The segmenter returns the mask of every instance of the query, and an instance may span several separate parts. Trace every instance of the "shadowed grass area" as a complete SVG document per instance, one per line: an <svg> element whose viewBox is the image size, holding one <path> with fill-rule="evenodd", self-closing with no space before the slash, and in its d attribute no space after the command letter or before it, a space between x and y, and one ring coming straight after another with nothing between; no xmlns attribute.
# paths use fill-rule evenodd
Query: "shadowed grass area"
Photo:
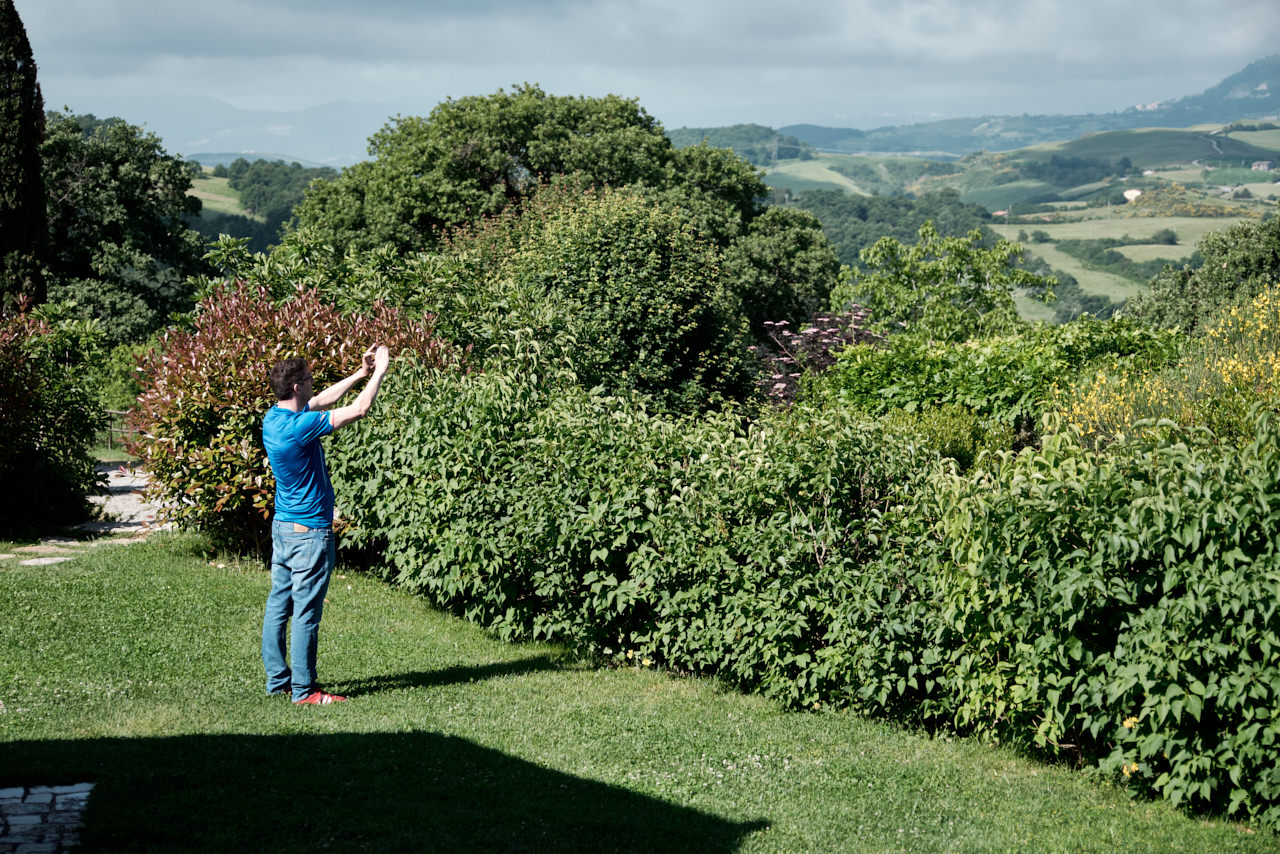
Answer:
<svg viewBox="0 0 1280 854"><path fill-rule="evenodd" d="M341 569L334 577L321 635L320 674L329 689L353 698L343 705L302 708L263 693L258 637L268 578L260 567L206 554L196 537L155 535L146 545L101 547L51 567L0 566L0 785L95 781L83 839L89 850L528 850L763 851L1144 850L1275 850L1274 835L1183 815L1162 803L1132 802L1114 786L965 740L931 738L849 714L786 714L761 699L725 691L712 681L676 678L643 667L599 668L546 644L508 645L377 581Z"/></svg>

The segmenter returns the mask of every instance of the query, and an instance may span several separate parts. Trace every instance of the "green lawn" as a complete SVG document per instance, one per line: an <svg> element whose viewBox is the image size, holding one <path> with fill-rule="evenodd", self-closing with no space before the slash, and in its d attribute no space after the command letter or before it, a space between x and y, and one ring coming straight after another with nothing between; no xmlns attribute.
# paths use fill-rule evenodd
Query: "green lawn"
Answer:
<svg viewBox="0 0 1280 854"><path fill-rule="evenodd" d="M1114 210L1109 218L1102 208L1095 218L1078 221L1056 223L1042 222L1005 225L996 222L992 227L1003 235L1015 240L1019 231L1045 231L1052 240L1118 238L1127 236L1139 239L1147 238L1164 229L1171 229L1176 234L1179 246L1184 245L1192 249L1208 232L1224 230L1240 219L1229 217L1124 217Z"/></svg>
<svg viewBox="0 0 1280 854"><path fill-rule="evenodd" d="M352 702L330 707L295 707L282 697L264 697L257 650L266 578L259 566L212 556L194 536L154 535L145 545L88 547L71 562L37 568L0 561L0 785L95 781L82 838L90 850L339 850L608 851L1274 851L1275 835L1179 812L1161 802L1130 801L1121 790L1070 768L1049 766L970 741L922 735L846 713L788 713L705 680L673 677L642 665L598 668L547 644L508 645L375 580L340 569L330 590L321 643L321 676Z"/></svg>

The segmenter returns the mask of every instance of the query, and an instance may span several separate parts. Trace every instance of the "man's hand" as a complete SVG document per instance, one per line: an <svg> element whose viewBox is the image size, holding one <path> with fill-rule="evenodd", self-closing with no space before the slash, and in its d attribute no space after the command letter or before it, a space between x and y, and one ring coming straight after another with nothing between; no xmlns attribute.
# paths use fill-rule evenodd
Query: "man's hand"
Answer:
<svg viewBox="0 0 1280 854"><path fill-rule="evenodd" d="M362 369L365 376L368 376L375 369L375 353L379 346L375 344L370 346L364 353L362 357Z"/></svg>
<svg viewBox="0 0 1280 854"><path fill-rule="evenodd" d="M342 386L344 391L357 381L360 376L368 376L369 380L357 398L352 404L333 410L330 414L330 422L333 430L336 431L361 418L367 414L377 395L383 378L389 367L390 356L388 348L382 345L373 345L362 356L361 371L346 380L334 389ZM372 363L372 375L367 374Z"/></svg>

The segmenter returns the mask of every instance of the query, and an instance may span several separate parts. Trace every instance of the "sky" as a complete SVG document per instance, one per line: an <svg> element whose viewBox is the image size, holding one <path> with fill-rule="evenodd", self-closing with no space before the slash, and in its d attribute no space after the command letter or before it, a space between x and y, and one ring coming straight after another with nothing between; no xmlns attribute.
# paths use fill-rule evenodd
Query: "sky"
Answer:
<svg viewBox="0 0 1280 854"><path fill-rule="evenodd" d="M777 127L799 123L865 128L959 116L1104 112L1201 92L1255 60L1280 51L1280 3L1271 0L628 0L178 0L14 0L31 42L47 106L62 106L90 96L205 95L242 109L298 110L337 101L412 103L424 114L444 98L488 93L529 81L557 95L619 95L635 99L668 128L754 123Z"/></svg>

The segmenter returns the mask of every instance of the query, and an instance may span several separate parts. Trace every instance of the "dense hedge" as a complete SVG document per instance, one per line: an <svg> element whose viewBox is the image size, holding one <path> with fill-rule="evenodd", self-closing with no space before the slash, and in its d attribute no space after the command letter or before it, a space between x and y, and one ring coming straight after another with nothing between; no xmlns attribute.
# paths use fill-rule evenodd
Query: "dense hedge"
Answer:
<svg viewBox="0 0 1280 854"><path fill-rule="evenodd" d="M1173 801L1262 819L1272 825L1280 820L1280 771L1275 763L1280 735L1280 556L1274 533L1280 523L1280 423L1263 414L1253 440L1241 446L1217 441L1209 434L1163 433L1160 440L1115 445L1097 454L1066 433L1046 437L1040 450L1009 457L996 470L963 478L943 478L904 516L892 549L914 602L896 619L907 629L881 646L881 672L855 683L855 702L877 712L910 710L919 719L1093 759L1139 788L1154 790Z"/></svg>
<svg viewBox="0 0 1280 854"><path fill-rule="evenodd" d="M947 472L915 437L847 409L780 408L747 425L730 413L685 420L651 414L634 398L612 397L550 380L536 353L518 347L482 375L400 374L388 378L380 416L344 434L330 459L357 545L381 548L385 576L510 638L561 638L607 655L653 660L680 672L711 673L795 707L844 705L1084 759L1171 800L1274 822L1280 818L1280 777L1274 767L1280 703L1280 559L1271 533L1280 522L1280 425L1260 420L1256 440L1244 448L1165 433L1164 444L1125 442L1100 455L1064 432L965 477Z"/></svg>
<svg viewBox="0 0 1280 854"><path fill-rule="evenodd" d="M836 624L858 602L875 600L882 585L859 570L876 553L881 514L901 501L929 457L919 443L854 414L799 408L771 413L748 427L730 412L686 420L648 413L635 399L582 390L574 384L540 381L537 355L518 349L507 363L473 376L397 375L387 377L380 415L345 434L329 459L356 544L381 547L388 577L511 638L539 637L571 640L602 653L649 657L681 671L713 673L791 704L808 705L830 699L845 677L832 649L848 645Z"/></svg>

